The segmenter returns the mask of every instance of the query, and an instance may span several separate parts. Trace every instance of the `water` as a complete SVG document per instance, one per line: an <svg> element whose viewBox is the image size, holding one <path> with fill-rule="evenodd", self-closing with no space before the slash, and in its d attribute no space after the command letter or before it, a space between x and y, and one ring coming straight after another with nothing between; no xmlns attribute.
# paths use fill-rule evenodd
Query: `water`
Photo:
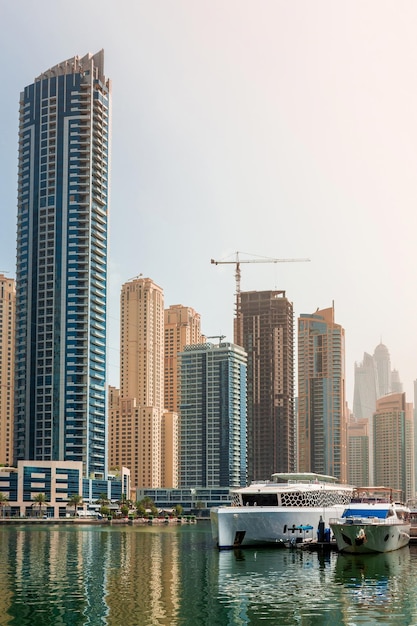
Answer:
<svg viewBox="0 0 417 626"><path fill-rule="evenodd" d="M384 624L399 626L417 625L417 545L384 555L345 556L332 552L327 554L285 549L251 549L219 552L213 546L208 522L195 525L171 526L86 526L78 525L0 526L0 626L82 626L86 625L131 626L242 626L246 625L357 626Z"/></svg>

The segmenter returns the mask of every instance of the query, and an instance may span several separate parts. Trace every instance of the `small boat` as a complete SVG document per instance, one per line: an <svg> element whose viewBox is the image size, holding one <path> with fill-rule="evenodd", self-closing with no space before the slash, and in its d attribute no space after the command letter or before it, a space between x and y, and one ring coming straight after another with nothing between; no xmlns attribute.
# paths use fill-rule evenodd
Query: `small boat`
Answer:
<svg viewBox="0 0 417 626"><path fill-rule="evenodd" d="M232 489L233 502L231 506L214 507L210 512L212 536L219 549L269 545L287 547L300 543L310 542L317 539L322 542L330 541L330 529L327 524L331 517L340 516L352 497L354 487L338 483L334 477L311 473L275 473L271 481L253 483L247 487Z"/></svg>
<svg viewBox="0 0 417 626"><path fill-rule="evenodd" d="M410 530L411 526L410 509L402 504L392 500L392 490L384 487L362 489L354 494L352 501L345 509L341 517L330 519L329 524L337 544L337 548L341 552L353 554L380 553L390 552L407 546L410 540Z"/></svg>

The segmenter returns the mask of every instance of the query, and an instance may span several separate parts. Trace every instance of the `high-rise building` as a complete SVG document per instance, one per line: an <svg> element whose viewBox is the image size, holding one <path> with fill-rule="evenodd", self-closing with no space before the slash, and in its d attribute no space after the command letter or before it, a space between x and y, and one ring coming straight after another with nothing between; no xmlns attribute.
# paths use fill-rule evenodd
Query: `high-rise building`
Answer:
<svg viewBox="0 0 417 626"><path fill-rule="evenodd" d="M313 315L303 314L298 318L298 395L299 399L298 430L299 470L324 474L334 476L344 483L347 479L347 421L345 395L345 330L334 320L334 306L326 309L318 310Z"/></svg>
<svg viewBox="0 0 417 626"><path fill-rule="evenodd" d="M15 281L11 278L7 278L4 274L0 274L0 464L8 466L12 465L13 459L13 448L14 414L13 406L14 398L14 361L15 339Z"/></svg>
<svg viewBox="0 0 417 626"><path fill-rule="evenodd" d="M14 459L83 462L83 476L101 478L107 476L106 413L106 290L110 108L111 86L104 74L104 53L100 50L97 54L71 58L44 72L23 90L20 97L16 306L15 421Z"/></svg>
<svg viewBox="0 0 417 626"><path fill-rule="evenodd" d="M402 393L403 391L403 385L401 381L399 373L397 369L393 369L391 372L391 387L390 391L393 393Z"/></svg>
<svg viewBox="0 0 417 626"><path fill-rule="evenodd" d="M414 468L414 481L415 489L417 486L417 380L414 380L413 385L413 398L414 402L413 415L413 446Z"/></svg>
<svg viewBox="0 0 417 626"><path fill-rule="evenodd" d="M180 380L180 487L215 487L244 486L246 481L246 353L242 348L231 343L205 344L186 346L183 352L179 354Z"/></svg>
<svg viewBox="0 0 417 626"><path fill-rule="evenodd" d="M374 484L387 486L400 492L395 496L403 499L415 498L414 481L414 443L413 420L413 408L412 403L407 403L405 393L392 393L377 400L376 410L373 417L374 441Z"/></svg>
<svg viewBox="0 0 417 626"><path fill-rule="evenodd" d="M374 434L373 423L373 416L376 409L377 399L385 396L392 392L397 393L402 393L403 389L398 370L391 370L391 362L388 349L382 342L375 348L373 356L365 352L362 363L358 364L355 363L354 378L354 393L353 412L356 420L367 419L369 424L368 430L369 442L369 485L373 485L374 475L374 445L373 438Z"/></svg>
<svg viewBox="0 0 417 626"><path fill-rule="evenodd" d="M137 488L171 486L176 485L178 466L178 455L177 422L175 416L164 411L164 291L149 278L138 277L124 284L121 292L120 392L112 391L112 402L109 413L109 444L110 466L124 466L130 468L132 485Z"/></svg>
<svg viewBox="0 0 417 626"><path fill-rule="evenodd" d="M122 399L131 398L136 398L141 406L151 406L163 411L164 351L164 297L162 288L149 278L140 277L123 284L121 292L120 311L121 334L120 357L120 391Z"/></svg>
<svg viewBox="0 0 417 626"><path fill-rule="evenodd" d="M382 343L382 342L376 346L373 357L375 362L377 373L377 397L380 398L390 393L391 391L391 362L388 348Z"/></svg>
<svg viewBox="0 0 417 626"><path fill-rule="evenodd" d="M347 464L348 470L347 479L349 484L359 487L370 485L369 470L369 420L365 418L356 420L352 415L348 422L348 460Z"/></svg>
<svg viewBox="0 0 417 626"><path fill-rule="evenodd" d="M361 485L373 485L374 466L373 453L373 435L372 420L373 414L376 408L376 403L379 392L377 368L374 357L368 353L364 353L363 359L362 363L355 363L354 372L354 388L353 413L356 420L360 422L365 419L368 423L368 461L366 465L369 472L368 479ZM348 467L349 473L351 469L348 462ZM365 441L362 439L361 444Z"/></svg>
<svg viewBox="0 0 417 626"><path fill-rule="evenodd" d="M377 383L377 372L375 360L372 355L365 352L361 363L355 363L354 370L354 390L353 413L357 420L365 418L369 420L375 411L378 394Z"/></svg>
<svg viewBox="0 0 417 626"><path fill-rule="evenodd" d="M239 323L243 347L247 353L248 362L247 371L248 459L248 481L269 479L273 473L295 471L296 455L294 401L294 332L293 305L287 298L284 291L253 291L240 293L240 310Z"/></svg>
<svg viewBox="0 0 417 626"><path fill-rule="evenodd" d="M164 408L169 411L178 413L178 361L177 357L178 353L182 351L186 345L192 345L202 343L200 315L193 308L180 305L172 305L164 312L164 335L165 339L164 354Z"/></svg>

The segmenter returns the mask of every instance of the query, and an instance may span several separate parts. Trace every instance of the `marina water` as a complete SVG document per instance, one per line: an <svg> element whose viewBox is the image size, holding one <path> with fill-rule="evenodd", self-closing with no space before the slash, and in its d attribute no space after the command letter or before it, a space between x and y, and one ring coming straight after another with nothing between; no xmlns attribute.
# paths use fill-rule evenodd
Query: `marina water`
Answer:
<svg viewBox="0 0 417 626"><path fill-rule="evenodd" d="M86 625L133 626L173 625L184 626L237 626L261 624L316 626L333 625L358 626L384 624L399 626L417 625L417 546L410 546L388 554L344 556L333 551L323 553L284 549L254 549L219 551L213 545L209 521L193 525L167 526L60 525L49 522L33 526L21 524L0 526L0 626L82 626Z"/></svg>

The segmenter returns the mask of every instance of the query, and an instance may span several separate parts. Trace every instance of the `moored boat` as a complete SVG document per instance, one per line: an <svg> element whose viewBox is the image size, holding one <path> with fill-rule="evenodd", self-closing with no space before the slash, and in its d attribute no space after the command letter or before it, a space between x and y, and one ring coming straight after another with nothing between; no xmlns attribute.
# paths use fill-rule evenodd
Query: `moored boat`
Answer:
<svg viewBox="0 0 417 626"><path fill-rule="evenodd" d="M351 503L345 509L341 517L329 520L330 526L336 541L339 551L352 554L377 553L386 553L405 547L410 542L410 531L411 527L410 510L406 505L393 501L392 490L383 487L371 488L355 493Z"/></svg>
<svg viewBox="0 0 417 626"><path fill-rule="evenodd" d="M232 490L233 502L231 506L213 508L210 513L213 538L219 549L267 545L287 545L310 540L330 541L329 519L340 516L351 499L354 487L347 485L339 484L334 477L311 473L275 473L270 481L253 483L249 486Z"/></svg>

